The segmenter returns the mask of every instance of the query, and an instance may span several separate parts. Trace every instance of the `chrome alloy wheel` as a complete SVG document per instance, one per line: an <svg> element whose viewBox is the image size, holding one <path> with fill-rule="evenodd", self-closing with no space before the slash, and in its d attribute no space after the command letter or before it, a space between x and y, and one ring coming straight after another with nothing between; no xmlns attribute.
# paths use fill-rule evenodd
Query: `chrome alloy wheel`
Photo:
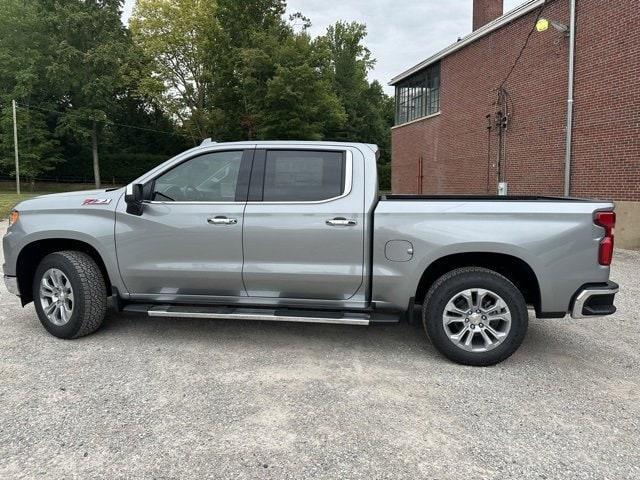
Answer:
<svg viewBox="0 0 640 480"><path fill-rule="evenodd" d="M494 349L506 339L511 327L511 314L505 301L497 294L489 290L477 288L470 288L455 294L447 303L443 313L443 326L450 341L463 350L474 352L484 352Z"/></svg>
<svg viewBox="0 0 640 480"><path fill-rule="evenodd" d="M56 268L50 268L44 274L41 281L39 295L42 308L49 321L58 326L65 325L70 319L73 313L74 301L73 289L69 280L65 274L60 270Z"/></svg>

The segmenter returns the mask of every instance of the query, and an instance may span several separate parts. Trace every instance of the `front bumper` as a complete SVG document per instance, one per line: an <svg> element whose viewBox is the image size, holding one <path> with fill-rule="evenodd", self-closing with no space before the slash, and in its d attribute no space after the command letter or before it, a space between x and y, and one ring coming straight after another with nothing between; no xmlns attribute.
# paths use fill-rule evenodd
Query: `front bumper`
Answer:
<svg viewBox="0 0 640 480"><path fill-rule="evenodd" d="M616 312L616 308L613 303L615 295L619 290L619 285L610 281L605 284L588 284L583 286L576 292L571 310L571 317L575 319L609 315Z"/></svg>
<svg viewBox="0 0 640 480"><path fill-rule="evenodd" d="M15 295L20 296L18 285L17 277L4 275L4 282L6 287L9 292L10 293Z"/></svg>

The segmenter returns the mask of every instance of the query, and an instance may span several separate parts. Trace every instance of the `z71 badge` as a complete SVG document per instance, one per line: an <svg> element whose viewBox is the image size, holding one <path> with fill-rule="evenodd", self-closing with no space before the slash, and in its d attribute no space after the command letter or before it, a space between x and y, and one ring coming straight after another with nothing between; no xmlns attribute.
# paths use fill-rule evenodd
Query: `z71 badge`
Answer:
<svg viewBox="0 0 640 480"><path fill-rule="evenodd" d="M112 199L108 198L98 199L100 198L96 199L85 199L82 204L83 206L88 205L106 205L110 204Z"/></svg>

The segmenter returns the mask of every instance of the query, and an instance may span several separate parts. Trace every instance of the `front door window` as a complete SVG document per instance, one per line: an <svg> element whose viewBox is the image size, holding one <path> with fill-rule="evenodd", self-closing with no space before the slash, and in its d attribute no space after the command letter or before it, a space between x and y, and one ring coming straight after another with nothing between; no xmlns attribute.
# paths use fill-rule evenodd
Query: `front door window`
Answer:
<svg viewBox="0 0 640 480"><path fill-rule="evenodd" d="M173 168L156 179L152 194L152 200L157 201L204 202L234 202L243 152L239 151L226 151L205 154L191 159Z"/></svg>

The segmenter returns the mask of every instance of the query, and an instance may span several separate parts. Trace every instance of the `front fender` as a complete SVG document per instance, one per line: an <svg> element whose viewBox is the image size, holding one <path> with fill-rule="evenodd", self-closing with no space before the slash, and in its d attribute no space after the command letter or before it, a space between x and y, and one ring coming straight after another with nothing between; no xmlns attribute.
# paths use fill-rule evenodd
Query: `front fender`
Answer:
<svg viewBox="0 0 640 480"><path fill-rule="evenodd" d="M4 275L15 276L17 271L17 263L21 252L29 245L42 240L65 240L82 242L93 248L100 256L103 261L112 285L123 291L123 286L117 268L114 233L115 219L115 212L110 210L94 208L61 211L43 210L21 211L19 221L10 227L3 239L4 259Z"/></svg>

